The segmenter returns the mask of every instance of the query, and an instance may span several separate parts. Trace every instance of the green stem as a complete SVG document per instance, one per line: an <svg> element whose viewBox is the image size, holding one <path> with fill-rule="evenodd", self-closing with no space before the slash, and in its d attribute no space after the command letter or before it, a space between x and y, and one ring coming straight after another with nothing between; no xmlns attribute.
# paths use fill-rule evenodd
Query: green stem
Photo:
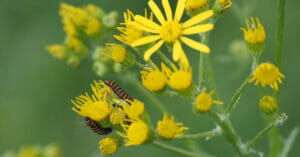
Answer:
<svg viewBox="0 0 300 157"><path fill-rule="evenodd" d="M158 142L156 142L156 141L152 143L152 145L162 149L168 150L168 151L183 155L189 157L199 157L199 155L195 154L185 150L169 145Z"/></svg>
<svg viewBox="0 0 300 157"><path fill-rule="evenodd" d="M299 128L294 128L285 142L285 144L283 148L281 153L280 153L279 157L287 157L289 152L290 152L292 146L299 132Z"/></svg>
<svg viewBox="0 0 300 157"><path fill-rule="evenodd" d="M277 126L282 124L287 118L287 117L284 113L280 118L272 122L262 130L258 133L257 134L252 140L247 143L247 147L248 149L252 147L262 136L273 128Z"/></svg>
<svg viewBox="0 0 300 157"><path fill-rule="evenodd" d="M203 85L205 84L204 75L205 68L204 66L205 54L202 52L200 52L199 65L199 77L198 84L200 89L202 89ZM200 39L201 43L206 44L208 43L208 37L209 33L206 33L202 35Z"/></svg>
<svg viewBox="0 0 300 157"><path fill-rule="evenodd" d="M135 60L135 63L139 68L144 69L144 65L141 63Z"/></svg>
<svg viewBox="0 0 300 157"><path fill-rule="evenodd" d="M221 118L215 111L209 111L209 114L214 120L221 128L223 133L226 138L234 147L239 154L239 155L243 157L247 157L249 153L245 145L242 141L240 137L235 131L232 126L232 125L227 117L225 117Z"/></svg>
<svg viewBox="0 0 300 157"><path fill-rule="evenodd" d="M171 61L159 50L156 52L163 61L170 67L172 67L172 61Z"/></svg>
<svg viewBox="0 0 300 157"><path fill-rule="evenodd" d="M211 137L219 135L223 134L222 133L222 132L220 128L216 128L218 129L214 129L210 131L204 132L193 134L187 134L177 137L177 139L193 139L202 138Z"/></svg>
<svg viewBox="0 0 300 157"><path fill-rule="evenodd" d="M245 80L242 84L238 89L232 98L230 102L228 107L227 108L225 112L225 115L227 115L231 113L233 109L236 105L240 97L240 96L248 84L248 83L252 76L252 74L250 74Z"/></svg>

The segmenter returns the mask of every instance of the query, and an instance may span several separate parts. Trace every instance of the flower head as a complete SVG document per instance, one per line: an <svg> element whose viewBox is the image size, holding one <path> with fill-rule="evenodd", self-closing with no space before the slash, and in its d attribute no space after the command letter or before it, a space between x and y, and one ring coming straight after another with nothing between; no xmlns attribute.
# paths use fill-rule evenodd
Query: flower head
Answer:
<svg viewBox="0 0 300 157"><path fill-rule="evenodd" d="M185 7L188 11L192 11L197 10L203 8L208 4L208 0L186 0L186 3Z"/></svg>
<svg viewBox="0 0 300 157"><path fill-rule="evenodd" d="M212 98L213 91L209 92L211 93L206 93L206 88L204 88L200 94L199 93L195 100L196 108L201 112L205 112L211 109L213 103L218 104L223 104L223 102L214 100Z"/></svg>
<svg viewBox="0 0 300 157"><path fill-rule="evenodd" d="M99 148L101 151L101 155L111 155L115 153L116 153L116 152L118 149L118 144L116 140L110 137L108 137L103 139L97 144L99 144Z"/></svg>
<svg viewBox="0 0 300 157"><path fill-rule="evenodd" d="M91 85L94 94L90 96L89 96L87 92L86 95L82 95L78 97L76 97L76 100L71 100L75 107L72 108L73 111L84 117L88 117L92 119L92 120L99 121L103 120L108 117L111 112L111 106L109 106L106 100L107 93L107 89L100 86L104 84L95 82L95 85Z"/></svg>
<svg viewBox="0 0 300 157"><path fill-rule="evenodd" d="M110 122L115 125L121 124L126 118L126 114L125 113L121 107L118 107L114 108L110 115Z"/></svg>
<svg viewBox="0 0 300 157"><path fill-rule="evenodd" d="M186 127L180 127L184 124L180 123L176 123L174 120L174 116L170 116L172 117L170 119L166 113L164 113L164 116L162 121L158 121L157 126L158 135L166 139L171 139L182 135L182 131L187 130L189 129Z"/></svg>
<svg viewBox="0 0 300 157"><path fill-rule="evenodd" d="M99 32L101 27L101 24L99 20L95 18L90 18L90 20L86 23L86 27L85 30L84 30L87 35L93 35Z"/></svg>
<svg viewBox="0 0 300 157"><path fill-rule="evenodd" d="M125 100L131 104L132 105L128 106L125 104L122 105L124 110L124 111L129 118L136 119L140 117L145 111L144 103L136 99L132 100L134 101L129 100Z"/></svg>
<svg viewBox="0 0 300 157"><path fill-rule="evenodd" d="M149 136L149 128L146 123L138 119L139 120L130 120L128 121L132 123L130 125L124 124L122 124L122 126L126 133L126 135L120 132L117 132L119 135L125 138L126 138L125 143L126 146L136 145L140 145L146 142Z"/></svg>
<svg viewBox="0 0 300 157"><path fill-rule="evenodd" d="M168 0L162 0L162 2L167 18L164 17L161 11L153 0L149 0L148 5L158 20L160 24L158 24L150 20L139 15L134 16L134 21L129 24L146 32L154 34L139 39L132 43L131 46L135 47L158 41L157 43L146 51L144 55L144 60L148 61L151 55L157 51L164 43L169 43L173 44L173 54L172 56L174 61L178 61L179 59L186 62L188 61L186 56L183 50L181 45L181 41L192 48L205 53L209 53L210 51L209 47L184 36L185 35L189 35L201 33L209 31L213 29L213 24L204 24L196 25L214 15L212 10L206 11L195 16L183 23L179 23L183 14L186 0L178 0L177 6L174 17ZM185 63L187 65L189 64Z"/></svg>
<svg viewBox="0 0 300 157"><path fill-rule="evenodd" d="M66 50L64 45L56 44L54 45L46 46L46 50L49 51L49 52L54 58L59 59L64 59L66 57L66 53L65 50Z"/></svg>
<svg viewBox="0 0 300 157"><path fill-rule="evenodd" d="M108 54L110 53L106 51L103 51L103 54L113 59L115 61L113 62L122 63L125 61L127 52L125 48L120 45L111 43L107 43L106 46L106 47L110 52L112 54Z"/></svg>
<svg viewBox="0 0 300 157"><path fill-rule="evenodd" d="M182 62L180 65L180 69L178 69L173 63L172 66L173 71L164 65L163 68L168 79L167 82L168 85L172 88L179 91L181 90L185 90L192 86L192 70L190 66L185 66Z"/></svg>
<svg viewBox="0 0 300 157"><path fill-rule="evenodd" d="M271 114L277 111L277 104L275 98L271 96L263 96L260 100L259 107L260 105L261 110L265 112L267 114Z"/></svg>
<svg viewBox="0 0 300 157"><path fill-rule="evenodd" d="M218 0L219 4L220 5L222 9L226 9L230 7L232 4L231 0Z"/></svg>
<svg viewBox="0 0 300 157"><path fill-rule="evenodd" d="M279 70L276 66L270 63L262 63L255 69L253 77L251 78L249 82L254 82L252 81L256 80L255 83L256 86L259 82L263 87L267 85L268 85L276 90L278 90L278 83L276 82L282 83L281 77L282 78L284 78L284 76Z"/></svg>
<svg viewBox="0 0 300 157"><path fill-rule="evenodd" d="M154 68L155 69L152 69L148 67L144 67L145 70L143 71L141 71L141 77L143 86L149 90L149 91L154 92L162 90L165 86L167 82L167 78L164 73L163 71L159 70L159 68L154 64L152 64ZM163 67L163 62L162 65Z"/></svg>
<svg viewBox="0 0 300 157"><path fill-rule="evenodd" d="M33 146L25 146L27 147L22 147L19 152L18 155L18 157L38 157L39 153L39 149L37 147Z"/></svg>
<svg viewBox="0 0 300 157"><path fill-rule="evenodd" d="M244 33L244 38L246 42L253 45L260 44L264 43L266 36L265 31L263 26L260 22L258 18L255 18L255 21L253 17L251 17L252 25L250 26L249 22L246 18L246 22L247 28L241 28L241 29Z"/></svg>

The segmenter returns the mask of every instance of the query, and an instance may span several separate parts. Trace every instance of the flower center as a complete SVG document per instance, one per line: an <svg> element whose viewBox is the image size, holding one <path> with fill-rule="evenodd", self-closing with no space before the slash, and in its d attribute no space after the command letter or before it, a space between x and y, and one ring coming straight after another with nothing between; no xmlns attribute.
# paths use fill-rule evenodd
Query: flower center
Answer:
<svg viewBox="0 0 300 157"><path fill-rule="evenodd" d="M180 36L181 34L182 28L181 24L176 21L168 21L164 23L161 28L160 33L161 38L166 42L172 43L176 41Z"/></svg>

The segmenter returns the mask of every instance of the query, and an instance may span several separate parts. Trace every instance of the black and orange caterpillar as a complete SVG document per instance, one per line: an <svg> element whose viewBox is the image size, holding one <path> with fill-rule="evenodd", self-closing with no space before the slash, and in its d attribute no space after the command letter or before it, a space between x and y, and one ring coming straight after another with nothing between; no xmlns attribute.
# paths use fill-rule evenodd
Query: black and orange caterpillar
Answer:
<svg viewBox="0 0 300 157"><path fill-rule="evenodd" d="M100 125L95 121L89 118L90 117L85 117L85 121L84 119L86 125L90 127L95 133L103 135L109 134L112 130L112 128L105 128Z"/></svg>
<svg viewBox="0 0 300 157"><path fill-rule="evenodd" d="M122 90L118 84L111 80L107 80L103 82L105 83L103 84L105 84L111 88L118 97L124 100L129 99L127 100L133 101L133 100L126 92Z"/></svg>

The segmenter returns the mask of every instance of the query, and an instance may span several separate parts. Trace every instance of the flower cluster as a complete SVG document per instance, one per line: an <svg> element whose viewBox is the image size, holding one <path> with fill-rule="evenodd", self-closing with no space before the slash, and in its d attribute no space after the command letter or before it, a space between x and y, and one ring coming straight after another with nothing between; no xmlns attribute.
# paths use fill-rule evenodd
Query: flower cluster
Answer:
<svg viewBox="0 0 300 157"><path fill-rule="evenodd" d="M8 151L4 152L3 157L59 157L61 156L60 149L56 144L50 144L46 146L34 145L22 146L18 152L10 151Z"/></svg>

